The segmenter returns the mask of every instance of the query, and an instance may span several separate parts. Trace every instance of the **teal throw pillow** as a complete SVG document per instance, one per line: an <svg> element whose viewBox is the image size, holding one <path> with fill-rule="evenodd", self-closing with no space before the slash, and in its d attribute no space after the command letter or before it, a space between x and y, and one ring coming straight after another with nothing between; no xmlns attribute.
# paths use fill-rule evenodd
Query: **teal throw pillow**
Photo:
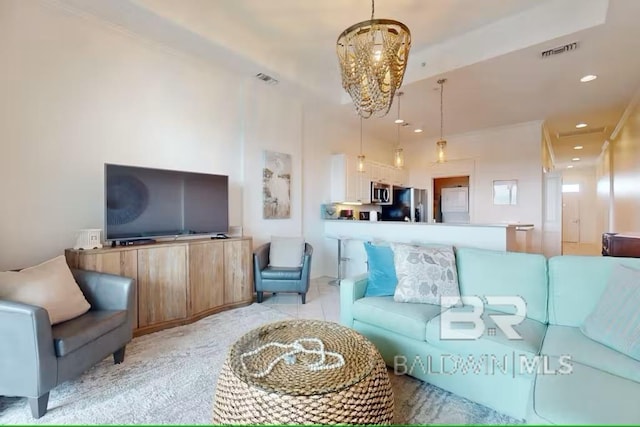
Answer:
<svg viewBox="0 0 640 427"><path fill-rule="evenodd" d="M580 329L586 336L634 359L640 360L640 271L623 265L615 265L606 288L595 308L585 320Z"/></svg>
<svg viewBox="0 0 640 427"><path fill-rule="evenodd" d="M365 241L364 246L367 256L369 271L368 283L365 292L365 297L376 296L393 296L398 281L396 275L394 263L394 253L390 246L382 245L374 245Z"/></svg>

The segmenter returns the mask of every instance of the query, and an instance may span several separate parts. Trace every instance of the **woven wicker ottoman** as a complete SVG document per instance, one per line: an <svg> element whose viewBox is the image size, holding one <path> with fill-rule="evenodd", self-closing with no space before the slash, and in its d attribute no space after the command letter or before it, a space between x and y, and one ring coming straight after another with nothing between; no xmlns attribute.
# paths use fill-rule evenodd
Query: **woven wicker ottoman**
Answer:
<svg viewBox="0 0 640 427"><path fill-rule="evenodd" d="M391 424L393 417L393 396L386 366L375 346L357 332L335 323L311 320L290 320L267 324L251 331L239 339L231 348L218 378L213 405L213 424Z"/></svg>

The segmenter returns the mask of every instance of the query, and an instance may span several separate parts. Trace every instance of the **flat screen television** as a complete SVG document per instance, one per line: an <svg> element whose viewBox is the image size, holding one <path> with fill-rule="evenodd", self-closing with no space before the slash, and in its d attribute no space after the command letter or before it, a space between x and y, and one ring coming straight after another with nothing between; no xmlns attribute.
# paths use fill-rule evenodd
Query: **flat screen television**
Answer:
<svg viewBox="0 0 640 427"><path fill-rule="evenodd" d="M227 233L229 228L228 211L228 176L110 164L105 164L105 241L124 241L138 239Z"/></svg>

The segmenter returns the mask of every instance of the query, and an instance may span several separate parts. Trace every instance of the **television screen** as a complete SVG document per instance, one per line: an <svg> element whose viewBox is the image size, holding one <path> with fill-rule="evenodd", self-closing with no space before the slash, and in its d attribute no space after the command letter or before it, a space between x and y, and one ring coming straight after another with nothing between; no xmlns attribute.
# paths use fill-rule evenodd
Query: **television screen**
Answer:
<svg viewBox="0 0 640 427"><path fill-rule="evenodd" d="M127 166L110 164L105 164L105 240L127 240L142 238L223 233L228 233L228 176Z"/></svg>

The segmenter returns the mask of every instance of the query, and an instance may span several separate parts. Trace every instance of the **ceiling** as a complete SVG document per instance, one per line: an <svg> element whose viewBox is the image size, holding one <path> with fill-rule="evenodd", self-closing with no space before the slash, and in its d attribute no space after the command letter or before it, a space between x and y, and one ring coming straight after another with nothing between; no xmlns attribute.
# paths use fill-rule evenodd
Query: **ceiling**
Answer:
<svg viewBox="0 0 640 427"><path fill-rule="evenodd" d="M433 144L440 132L440 96L436 80L447 77L444 89L444 135L534 120L544 120L553 147L557 168L594 164L604 141L611 133L640 84L640 28L635 17L640 16L640 0L412 0L378 0L375 4L375 17L399 20L411 28L412 46L401 99L401 116L411 124L401 128L401 142ZM355 110L341 85L335 50L336 37L351 24L371 18L371 2L367 0L268 0L60 0L68 5L92 14L174 48L227 64L250 76L261 72L279 79L282 89L304 94L306 101L329 104L345 119L357 125ZM385 118L371 118L365 127L367 133L395 144L397 137L397 104ZM603 127L603 132L558 138L558 134L576 131L575 125L580 122L589 123L584 132ZM577 41L577 49L542 59L541 52ZM598 80L580 84L579 78L587 74L597 74ZM421 134L412 132L418 126L425 130ZM583 150L574 150L574 145L583 145Z"/></svg>

